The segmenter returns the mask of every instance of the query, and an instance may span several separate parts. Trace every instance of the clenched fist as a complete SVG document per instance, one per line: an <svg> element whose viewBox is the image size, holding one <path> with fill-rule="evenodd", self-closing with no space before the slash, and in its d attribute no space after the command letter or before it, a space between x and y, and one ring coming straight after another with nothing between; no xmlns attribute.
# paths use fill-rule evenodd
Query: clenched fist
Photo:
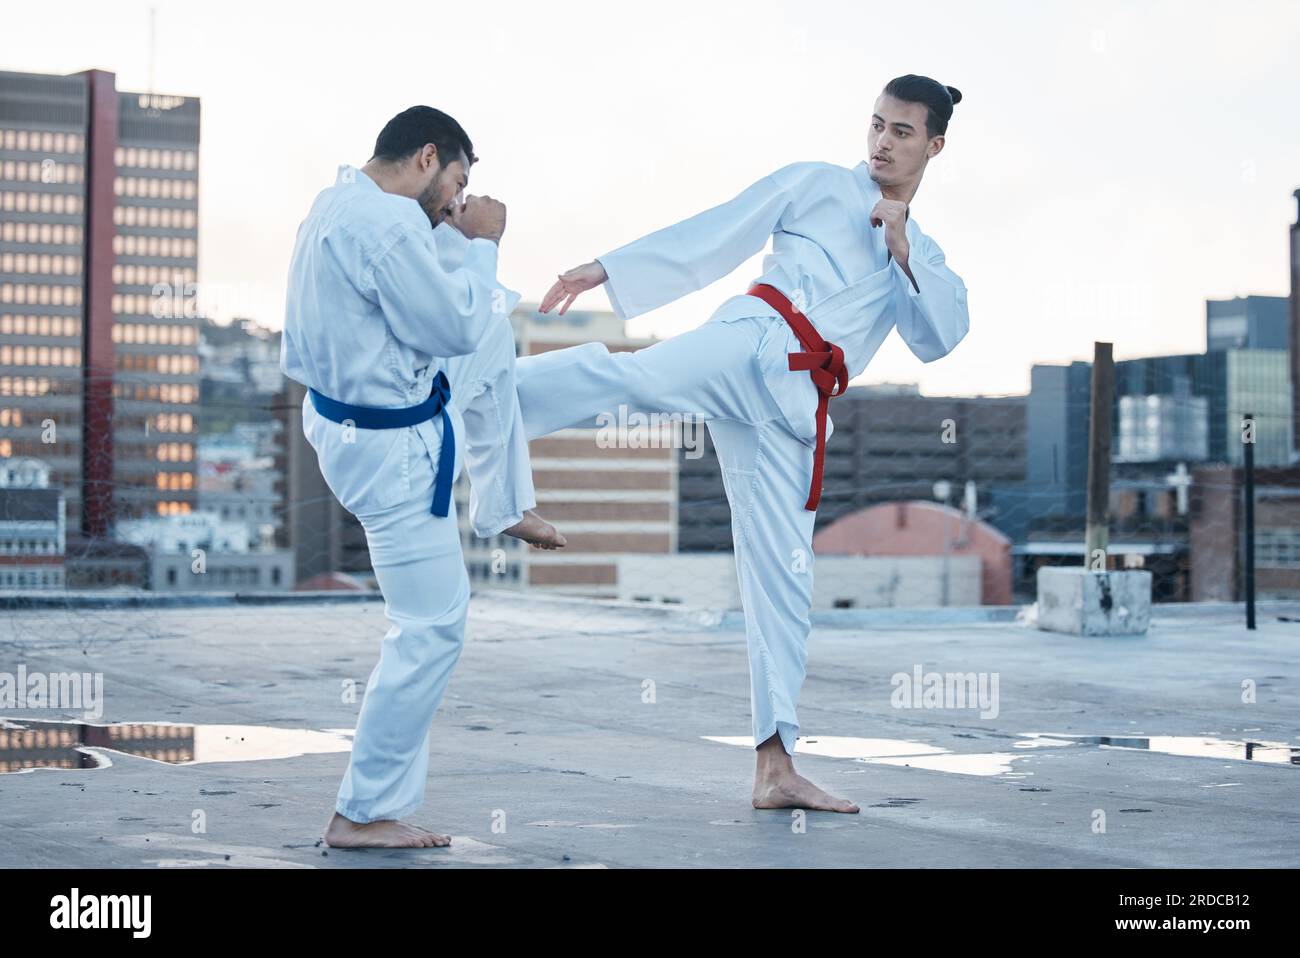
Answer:
<svg viewBox="0 0 1300 958"><path fill-rule="evenodd" d="M466 197L464 204L453 206L450 218L452 224L469 239L484 238L497 242L502 238L506 223L506 208L504 204L488 196L471 196Z"/></svg>
<svg viewBox="0 0 1300 958"><path fill-rule="evenodd" d="M870 221L873 227L884 227L887 247L895 259L903 263L907 263L909 246L905 230L909 206L904 202L882 198L877 203L871 212Z"/></svg>

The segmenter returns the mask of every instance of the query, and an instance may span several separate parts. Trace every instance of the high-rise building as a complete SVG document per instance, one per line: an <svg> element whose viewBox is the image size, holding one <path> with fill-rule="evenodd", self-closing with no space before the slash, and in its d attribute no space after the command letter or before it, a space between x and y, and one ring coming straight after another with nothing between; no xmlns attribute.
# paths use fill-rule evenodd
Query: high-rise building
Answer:
<svg viewBox="0 0 1300 958"><path fill-rule="evenodd" d="M1139 455L1119 457L1132 461L1220 461L1235 465L1243 464L1242 421L1246 414L1255 416L1255 455L1257 465L1280 466L1290 462L1291 402L1287 352L1283 349L1233 348L1197 354L1146 357L1115 362L1117 449L1126 454L1147 448L1152 433L1170 426L1187 440L1178 451L1168 446L1165 450L1177 455L1146 457ZM1151 423L1149 415L1132 417L1133 402L1144 408L1153 397L1162 397L1163 424ZM1125 436L1124 429L1131 425L1140 430L1136 436ZM1130 416L1126 416L1122 400L1129 397ZM1197 449L1205 449L1201 457L1191 455ZM1177 417L1183 420L1181 427L1174 421Z"/></svg>
<svg viewBox="0 0 1300 958"><path fill-rule="evenodd" d="M1071 517L1083 515L1085 511L1088 443L1090 425L1091 363L1078 361L1065 365L1035 364L1031 370L1031 388L1026 407L1026 464L1027 480L1035 504L1034 515L1045 517Z"/></svg>
<svg viewBox="0 0 1300 958"><path fill-rule="evenodd" d="M86 77L0 73L0 459L34 458L49 464L49 486L64 489L68 523L76 530L81 514L83 337L86 145L88 105Z"/></svg>
<svg viewBox="0 0 1300 958"><path fill-rule="evenodd" d="M1288 301L1286 297L1250 295L1226 300L1206 300L1207 352L1213 352L1234 349L1288 349Z"/></svg>
<svg viewBox="0 0 1300 958"><path fill-rule="evenodd" d="M196 98L118 92L113 191L112 333L115 358L113 398L114 435L113 516L120 519L189 513L197 507L197 418L200 397L199 320L196 307L197 259L199 104ZM91 138L92 162L97 141Z"/></svg>
<svg viewBox="0 0 1300 958"><path fill-rule="evenodd" d="M69 526L93 541L110 536L115 519L190 512L197 501L198 318L196 313L199 102L194 98L120 92L111 73L89 71L66 76L0 72L0 458L32 456L50 463L53 483L65 488Z"/></svg>

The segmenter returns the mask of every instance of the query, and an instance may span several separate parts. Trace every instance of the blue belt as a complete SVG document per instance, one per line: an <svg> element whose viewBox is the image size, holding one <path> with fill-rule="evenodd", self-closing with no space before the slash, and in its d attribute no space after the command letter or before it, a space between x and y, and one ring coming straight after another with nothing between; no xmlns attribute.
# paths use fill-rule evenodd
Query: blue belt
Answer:
<svg viewBox="0 0 1300 958"><path fill-rule="evenodd" d="M326 397L313 388L308 389L314 407L319 414L337 423L351 422L356 428L371 429L387 429L411 426L427 421L441 413L443 425L442 444L436 476L435 487L431 511L433 515L443 517L448 516L451 494L454 457L454 432L448 409L451 393L450 385L444 372L440 370L433 382L429 397L419 405L394 409L367 407L348 404Z"/></svg>

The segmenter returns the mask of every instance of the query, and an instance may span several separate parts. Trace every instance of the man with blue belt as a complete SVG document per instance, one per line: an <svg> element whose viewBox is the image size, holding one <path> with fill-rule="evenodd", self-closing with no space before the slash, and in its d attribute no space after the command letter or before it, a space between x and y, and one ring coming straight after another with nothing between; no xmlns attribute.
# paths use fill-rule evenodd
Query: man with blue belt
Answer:
<svg viewBox="0 0 1300 958"><path fill-rule="evenodd" d="M497 283L497 247L505 229L506 207L488 196L461 198L475 157L470 140L455 119L428 106L415 106L394 117L379 134L373 156L363 167L340 166L336 183L320 193L298 231L290 269L280 368L309 389L302 406L303 427L331 492L361 522L390 625L368 682L349 761L324 838L330 846L413 847L446 846L451 838L399 821L423 803L432 720L462 648L470 589L450 490L463 462L470 478L469 524L480 538L506 533L545 550L564 546L564 537L536 514L528 450L516 393L514 341L509 316L520 296Z"/></svg>

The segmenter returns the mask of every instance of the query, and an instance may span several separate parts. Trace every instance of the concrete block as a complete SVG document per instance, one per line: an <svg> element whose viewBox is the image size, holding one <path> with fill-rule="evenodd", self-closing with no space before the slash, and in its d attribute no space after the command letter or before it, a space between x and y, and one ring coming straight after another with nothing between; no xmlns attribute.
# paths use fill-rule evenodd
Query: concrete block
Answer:
<svg viewBox="0 0 1300 958"><path fill-rule="evenodd" d="M1079 635L1118 635L1145 634L1150 623L1152 573L1147 570L1095 571L1080 567L1041 567L1037 574L1037 624L1040 629Z"/></svg>

